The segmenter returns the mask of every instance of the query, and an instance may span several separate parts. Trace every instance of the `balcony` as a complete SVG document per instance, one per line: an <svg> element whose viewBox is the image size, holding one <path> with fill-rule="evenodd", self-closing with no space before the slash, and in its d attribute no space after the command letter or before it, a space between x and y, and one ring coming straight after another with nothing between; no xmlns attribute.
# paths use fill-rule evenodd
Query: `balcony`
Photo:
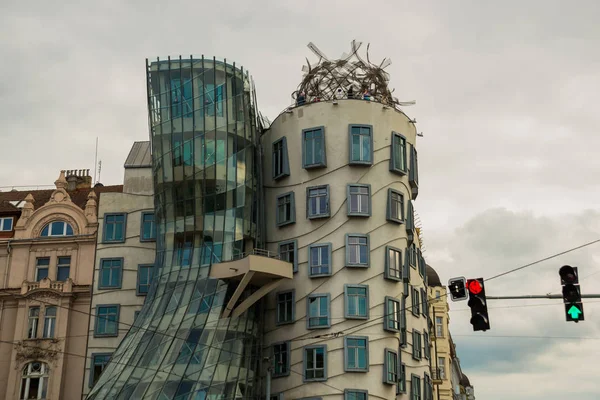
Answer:
<svg viewBox="0 0 600 400"><path fill-rule="evenodd" d="M433 383L434 384L438 384L436 385L442 384L443 380L444 380L446 379L445 375L445 371L441 368L437 367L431 367L431 375Z"/></svg>
<svg viewBox="0 0 600 400"><path fill-rule="evenodd" d="M21 294L24 295L34 291L37 291L42 289L49 290L57 292L67 292L67 293L72 291L72 281L69 279L63 282L53 281L47 278L45 278L40 281L36 282L24 281L21 288Z"/></svg>

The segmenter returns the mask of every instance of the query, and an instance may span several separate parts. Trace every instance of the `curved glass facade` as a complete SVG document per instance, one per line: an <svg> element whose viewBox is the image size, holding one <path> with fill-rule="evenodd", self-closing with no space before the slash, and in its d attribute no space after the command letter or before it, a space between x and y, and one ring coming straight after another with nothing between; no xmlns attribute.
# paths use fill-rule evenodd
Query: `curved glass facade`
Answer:
<svg viewBox="0 0 600 400"><path fill-rule="evenodd" d="M117 349L88 399L243 399L255 397L260 357L260 317L257 303L237 318L220 318L223 310L237 285L209 277L211 265L242 257L244 253L262 245L258 224L259 162L257 155L257 118L254 93L250 77L242 68L212 59L179 59L158 60L147 65L149 122L151 133L157 231L157 250L153 284L140 315Z"/></svg>

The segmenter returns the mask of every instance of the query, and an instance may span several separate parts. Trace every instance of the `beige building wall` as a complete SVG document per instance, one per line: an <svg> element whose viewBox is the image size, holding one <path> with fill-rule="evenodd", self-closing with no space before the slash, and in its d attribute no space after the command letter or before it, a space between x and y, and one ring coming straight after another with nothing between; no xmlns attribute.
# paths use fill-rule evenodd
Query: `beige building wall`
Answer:
<svg viewBox="0 0 600 400"><path fill-rule="evenodd" d="M411 243L407 237L406 225L386 221L386 207L389 188L402 192L404 199L404 217L408 215L411 192L408 173L403 175L390 172L392 131L402 134L407 142L407 166L411 165L409 144L416 143L416 128L404 114L378 103L358 100L340 100L337 105L327 102L312 103L281 114L262 137L263 152L267 249L277 253L281 242L297 241L297 270L292 281L283 283L276 291L294 290L295 319L292 324L276 325L276 293L268 294L265 323L266 356L272 356L272 343L290 340L291 372L286 376L272 379L271 392L289 399L316 397L343 399L345 389L368 390L369 397L387 399L396 398L396 385L383 384L385 348L398 351L405 368L406 388L400 398L408 398L411 388L411 375L420 376L423 397L424 375L429 375L429 360L425 358L425 339L422 335L421 360L413 359L413 331L420 333L428 332L428 319L425 312L414 316L411 310L412 304L422 302L405 292L405 283L383 278L386 261L386 245L401 249L403 262ZM302 163L302 130L324 126L327 168L305 170ZM373 138L373 165L349 165L349 124L371 125ZM384 303L387 296L399 299L406 295L407 345L400 347L400 334L384 330ZM303 348L324 343L327 347L326 382L303 382ZM367 320L345 319L345 284L369 285L369 316ZM363 336L368 338L368 372L345 372L344 339L348 336ZM369 234L369 268L346 268L345 234ZM307 297L312 294L329 294L331 328L307 330ZM316 243L331 243L332 276L316 278L309 277L308 268L309 246ZM347 184L370 184L371 215L367 217L348 217L347 212ZM330 216L322 219L306 219L307 187L329 185ZM272 180L272 143L286 137L290 176ZM294 192L295 223L284 226L276 225L277 195ZM410 289L425 290L424 279L417 268L410 267ZM345 333L335 338L336 331ZM418 247L417 234L413 242Z"/></svg>
<svg viewBox="0 0 600 400"><path fill-rule="evenodd" d="M449 307L447 301L447 291L445 286L431 285L431 278L428 293L430 300L430 316L434 326L432 333L432 360L431 364L434 387L434 399L438 399L438 391L440 400L452 400L451 366L452 358L450 347L449 320Z"/></svg>

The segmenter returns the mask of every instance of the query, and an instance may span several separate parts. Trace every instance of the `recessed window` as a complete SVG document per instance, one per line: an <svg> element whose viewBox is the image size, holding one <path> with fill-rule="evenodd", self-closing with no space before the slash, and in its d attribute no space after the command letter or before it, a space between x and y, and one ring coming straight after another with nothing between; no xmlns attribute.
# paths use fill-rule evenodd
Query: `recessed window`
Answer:
<svg viewBox="0 0 600 400"><path fill-rule="evenodd" d="M411 396L411 400L421 400L421 381L419 376L413 374L411 377L411 391L410 389Z"/></svg>
<svg viewBox="0 0 600 400"><path fill-rule="evenodd" d="M443 317L437 316L435 317L435 321L436 337L440 338L444 336Z"/></svg>
<svg viewBox="0 0 600 400"><path fill-rule="evenodd" d="M406 393L406 367L404 363L401 363L399 367L400 367L399 372L399 377L397 387L397 394Z"/></svg>
<svg viewBox="0 0 600 400"><path fill-rule="evenodd" d="M347 216L360 216L367 217L371 215L370 191L371 185L355 184L351 184L347 186Z"/></svg>
<svg viewBox="0 0 600 400"><path fill-rule="evenodd" d="M367 285L353 285L345 284L345 317L351 319L367 319L369 311L369 293Z"/></svg>
<svg viewBox="0 0 600 400"><path fill-rule="evenodd" d="M43 338L54 338L55 334L56 317L57 309L54 305L49 307L45 307L44 314L44 323Z"/></svg>
<svg viewBox="0 0 600 400"><path fill-rule="evenodd" d="M13 225L13 217L4 217L0 218L0 231L12 231Z"/></svg>
<svg viewBox="0 0 600 400"><path fill-rule="evenodd" d="M372 125L350 125L349 129L350 157L349 164L359 164L368 165L372 164L373 154L373 150Z"/></svg>
<svg viewBox="0 0 600 400"><path fill-rule="evenodd" d="M273 354L274 358L273 363L273 377L289 376L290 372L290 342L283 342L279 343L275 343L273 346Z"/></svg>
<svg viewBox="0 0 600 400"><path fill-rule="evenodd" d="M307 301L307 329L327 328L331 326L330 319L330 298L329 294L313 294L308 296Z"/></svg>
<svg viewBox="0 0 600 400"><path fill-rule="evenodd" d="M121 288L121 282L123 263L123 258L112 258L110 259L100 259L99 284L99 289Z"/></svg>
<svg viewBox="0 0 600 400"><path fill-rule="evenodd" d="M420 311L420 301L421 303L419 290L415 288L412 288L411 292L412 312L414 316L419 317Z"/></svg>
<svg viewBox="0 0 600 400"><path fill-rule="evenodd" d="M290 224L295 223L295 203L294 192L290 192L277 196L277 208L276 221L278 226L282 226Z"/></svg>
<svg viewBox="0 0 600 400"><path fill-rule="evenodd" d="M402 269L403 265L402 254L401 250L390 246L386 246L386 256L385 273L384 278L397 281L402 281Z"/></svg>
<svg viewBox="0 0 600 400"><path fill-rule="evenodd" d="M304 382L313 381L323 381L327 380L327 349L326 345L319 345L315 346L308 346L304 348Z"/></svg>
<svg viewBox="0 0 600 400"><path fill-rule="evenodd" d="M422 356L422 350L421 352L422 347L421 334L413 329L413 349L412 354L413 358L417 360L421 360Z"/></svg>
<svg viewBox="0 0 600 400"><path fill-rule="evenodd" d="M289 165L288 153L287 146L287 139L284 137L273 143L272 148L272 176L275 181L286 176L290 176Z"/></svg>
<svg viewBox="0 0 600 400"><path fill-rule="evenodd" d="M395 172L401 174L406 174L407 170L407 163L406 138L402 135L396 132L392 132L392 141L390 159L390 171Z"/></svg>
<svg viewBox="0 0 600 400"><path fill-rule="evenodd" d="M324 128L322 127L314 128L302 130L303 147L302 148L303 168L306 169L326 167L326 154L325 143Z"/></svg>
<svg viewBox="0 0 600 400"><path fill-rule="evenodd" d="M36 259L36 276L35 280L39 282L43 279L48 277L49 270L50 258L48 257L41 257Z"/></svg>
<svg viewBox="0 0 600 400"><path fill-rule="evenodd" d="M98 380L101 374L108 363L111 357L112 353L103 353L99 354L94 352L92 355L92 371L91 373L89 387L92 387Z"/></svg>
<svg viewBox="0 0 600 400"><path fill-rule="evenodd" d="M404 223L404 199L403 194L399 191L392 189L388 189L387 210L387 220L398 223Z"/></svg>
<svg viewBox="0 0 600 400"><path fill-rule="evenodd" d="M324 185L320 186L312 187L307 188L307 215L308 219L314 219L328 217L330 216L329 197L329 185Z"/></svg>
<svg viewBox="0 0 600 400"><path fill-rule="evenodd" d="M426 290L422 289L420 289L421 295L421 301L422 305L421 308L421 312L423 316L427 317L428 313L428 301L427 294Z"/></svg>
<svg viewBox="0 0 600 400"><path fill-rule="evenodd" d="M370 252L369 247L369 236L361 234L346 234L346 267L368 267L369 265Z"/></svg>
<svg viewBox="0 0 600 400"><path fill-rule="evenodd" d="M29 308L28 319L28 336L27 336L29 339L33 339L37 337L38 328L39 322L40 307L31 307Z"/></svg>
<svg viewBox="0 0 600 400"><path fill-rule="evenodd" d="M291 240L293 241L280 242L278 246L279 247L278 251L280 260L288 262L293 265L293 272L297 272L298 268L297 249L297 240Z"/></svg>
<svg viewBox="0 0 600 400"><path fill-rule="evenodd" d="M152 241L156 239L156 230L155 217L154 213L142 213L142 222L141 241Z"/></svg>
<svg viewBox="0 0 600 400"><path fill-rule="evenodd" d="M409 263L411 267L416 268L417 263L417 255L416 246L414 243L410 246L409 251Z"/></svg>
<svg viewBox="0 0 600 400"><path fill-rule="evenodd" d="M154 267L153 265L138 265L137 288L137 295L146 295L149 291L152 279Z"/></svg>
<svg viewBox="0 0 600 400"><path fill-rule="evenodd" d="M384 330L396 332L399 332L401 327L401 310L400 303L397 299L390 297L385 296L384 319Z"/></svg>
<svg viewBox="0 0 600 400"><path fill-rule="evenodd" d="M423 389L424 395L423 394L424 400L433 400L433 387L432 382L428 374L424 373Z"/></svg>
<svg viewBox="0 0 600 400"><path fill-rule="evenodd" d="M28 364L24 367L22 374L21 394L20 399L46 399L48 387L48 383L49 369L47 364L36 361Z"/></svg>
<svg viewBox="0 0 600 400"><path fill-rule="evenodd" d="M389 349L385 349L384 362L384 383L394 385L398 382L398 355L396 351Z"/></svg>
<svg viewBox="0 0 600 400"><path fill-rule="evenodd" d="M60 256L62 257L58 257L57 270L57 281L65 281L69 278L70 274L70 270L71 258L70 256Z"/></svg>
<svg viewBox="0 0 600 400"><path fill-rule="evenodd" d="M46 225L42 230L40 236L44 237L71 236L74 234L71 225L65 222L61 221L53 221Z"/></svg>
<svg viewBox="0 0 600 400"><path fill-rule="evenodd" d="M346 389L344 392L344 400L368 400L368 392L365 390L350 389Z"/></svg>
<svg viewBox="0 0 600 400"><path fill-rule="evenodd" d="M294 322L295 314L295 301L294 290L289 290L291 291L279 292L276 295L276 321L277 325L286 324Z"/></svg>
<svg viewBox="0 0 600 400"><path fill-rule="evenodd" d="M368 372L369 362L368 337L360 336L346 336L344 339L344 346L345 372Z"/></svg>
<svg viewBox="0 0 600 400"><path fill-rule="evenodd" d="M324 244L315 244L309 245L309 258L308 263L309 273L309 277L313 277L328 276L332 274L331 267L331 243L326 243Z"/></svg>
<svg viewBox="0 0 600 400"><path fill-rule="evenodd" d="M95 336L117 336L118 334L119 309L119 305L98 305L96 308L95 331Z"/></svg>
<svg viewBox="0 0 600 400"><path fill-rule="evenodd" d="M104 242L122 242L125 240L126 214L105 214L104 221Z"/></svg>

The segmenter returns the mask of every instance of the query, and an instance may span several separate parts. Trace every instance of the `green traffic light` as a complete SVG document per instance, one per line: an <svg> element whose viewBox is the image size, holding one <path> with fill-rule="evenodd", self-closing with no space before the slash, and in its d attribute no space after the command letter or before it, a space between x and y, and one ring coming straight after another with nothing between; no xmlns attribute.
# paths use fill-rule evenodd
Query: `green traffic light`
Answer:
<svg viewBox="0 0 600 400"><path fill-rule="evenodd" d="M570 315L572 319L577 320L582 312L574 305L573 304L569 310L568 309L568 314Z"/></svg>
<svg viewBox="0 0 600 400"><path fill-rule="evenodd" d="M572 303L565 303L566 320L576 322L583 321L585 320L584 315L583 304L579 302Z"/></svg>

